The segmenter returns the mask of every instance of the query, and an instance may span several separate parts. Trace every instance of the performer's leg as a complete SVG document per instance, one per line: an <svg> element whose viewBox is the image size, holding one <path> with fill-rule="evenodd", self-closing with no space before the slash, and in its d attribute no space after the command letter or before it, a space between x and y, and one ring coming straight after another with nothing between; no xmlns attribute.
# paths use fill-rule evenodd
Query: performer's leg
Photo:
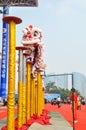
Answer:
<svg viewBox="0 0 86 130"><path fill-rule="evenodd" d="M74 102L74 121L77 121L77 103Z"/></svg>

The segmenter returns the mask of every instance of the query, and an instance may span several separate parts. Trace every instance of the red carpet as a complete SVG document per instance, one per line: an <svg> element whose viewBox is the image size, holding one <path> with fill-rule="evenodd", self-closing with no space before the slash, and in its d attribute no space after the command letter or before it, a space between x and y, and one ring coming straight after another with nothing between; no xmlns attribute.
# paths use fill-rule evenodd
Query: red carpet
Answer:
<svg viewBox="0 0 86 130"><path fill-rule="evenodd" d="M6 117L7 115L7 108L5 107L0 107L0 120Z"/></svg>
<svg viewBox="0 0 86 130"><path fill-rule="evenodd" d="M48 111L47 110L43 110L43 111L40 117L37 117L37 115L33 115L27 123L27 126L29 126L33 124L35 122L36 122L43 125L50 125L51 123L49 121L51 117L49 116L48 115Z"/></svg>
<svg viewBox="0 0 86 130"><path fill-rule="evenodd" d="M65 119L72 125L73 124L72 121L72 116L71 105L64 105L64 104L59 108L58 109L57 105L53 105L53 106L50 104L46 104L45 107L46 110L50 112L54 111L58 112L63 116L64 116ZM78 119L78 123L75 124L75 130L86 130L86 105L83 106L82 104L81 110L77 110ZM1 108L3 107L0 107L0 120L6 117L7 115L7 108L5 107ZM43 117L41 117L41 120L44 121ZM18 110L15 110L15 114L17 111ZM48 122L49 124L49 119ZM30 123L32 122L27 122Z"/></svg>
<svg viewBox="0 0 86 130"><path fill-rule="evenodd" d="M28 130L28 127L34 123L35 122L36 122L43 125L50 125L51 123L49 121L51 117L49 116L48 115L49 112L47 110L43 110L41 116L39 117L36 116L38 115L33 115L27 123L21 126L23 127L19 128L18 127L18 123L17 125L18 122L16 117L15 121L15 130ZM7 108L3 107L4 108L0 108L1 112L2 117L1 115L0 117L0 120L6 117L7 115ZM7 126L6 125L2 127L1 130L7 130ZM16 114L17 110L15 107L15 112Z"/></svg>
<svg viewBox="0 0 86 130"><path fill-rule="evenodd" d="M64 105L63 103L62 107L58 108L57 105L53 105L53 106L50 104L46 104L45 107L45 109L51 112L51 111L55 111L61 113L59 114L63 115L66 120L72 125L73 124L72 121L72 116L71 105ZM75 123L75 130L86 130L86 105L82 105L81 110L77 110L78 122L79 123Z"/></svg>
<svg viewBox="0 0 86 130"><path fill-rule="evenodd" d="M7 107L0 107L0 120L1 120L7 116ZM17 113L17 109L15 107L15 113Z"/></svg>

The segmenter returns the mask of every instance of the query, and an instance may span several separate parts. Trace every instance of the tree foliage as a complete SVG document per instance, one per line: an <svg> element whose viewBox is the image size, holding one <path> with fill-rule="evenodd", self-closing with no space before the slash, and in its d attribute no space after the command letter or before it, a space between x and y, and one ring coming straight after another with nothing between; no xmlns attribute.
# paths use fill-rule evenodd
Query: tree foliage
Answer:
<svg viewBox="0 0 86 130"><path fill-rule="evenodd" d="M45 87L45 93L57 93L61 94L61 98L64 99L65 99L69 96L70 90L63 88L57 87L55 84L55 82L49 82ZM79 96L80 94L80 93L77 89L76 92Z"/></svg>
<svg viewBox="0 0 86 130"><path fill-rule="evenodd" d="M56 93L57 91L57 87L56 87L54 82L49 82L45 88L45 92L48 93Z"/></svg>

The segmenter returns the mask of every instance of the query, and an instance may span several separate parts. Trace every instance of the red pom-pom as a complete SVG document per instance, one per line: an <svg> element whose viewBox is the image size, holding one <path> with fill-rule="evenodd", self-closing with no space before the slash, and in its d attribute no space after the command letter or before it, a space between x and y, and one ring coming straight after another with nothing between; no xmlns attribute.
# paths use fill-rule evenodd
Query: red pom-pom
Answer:
<svg viewBox="0 0 86 130"><path fill-rule="evenodd" d="M34 27L31 25L28 27L31 29Z"/></svg>

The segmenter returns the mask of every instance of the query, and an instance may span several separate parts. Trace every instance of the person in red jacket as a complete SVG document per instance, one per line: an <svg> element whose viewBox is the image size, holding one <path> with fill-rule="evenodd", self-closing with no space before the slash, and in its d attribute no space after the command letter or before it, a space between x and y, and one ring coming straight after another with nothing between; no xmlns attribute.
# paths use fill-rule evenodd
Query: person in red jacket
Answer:
<svg viewBox="0 0 86 130"><path fill-rule="evenodd" d="M70 94L69 98L70 96L70 100L72 100L73 106L72 110L73 108L73 118L75 123L77 123L78 122L77 117L77 102L78 96L74 88L72 88Z"/></svg>

